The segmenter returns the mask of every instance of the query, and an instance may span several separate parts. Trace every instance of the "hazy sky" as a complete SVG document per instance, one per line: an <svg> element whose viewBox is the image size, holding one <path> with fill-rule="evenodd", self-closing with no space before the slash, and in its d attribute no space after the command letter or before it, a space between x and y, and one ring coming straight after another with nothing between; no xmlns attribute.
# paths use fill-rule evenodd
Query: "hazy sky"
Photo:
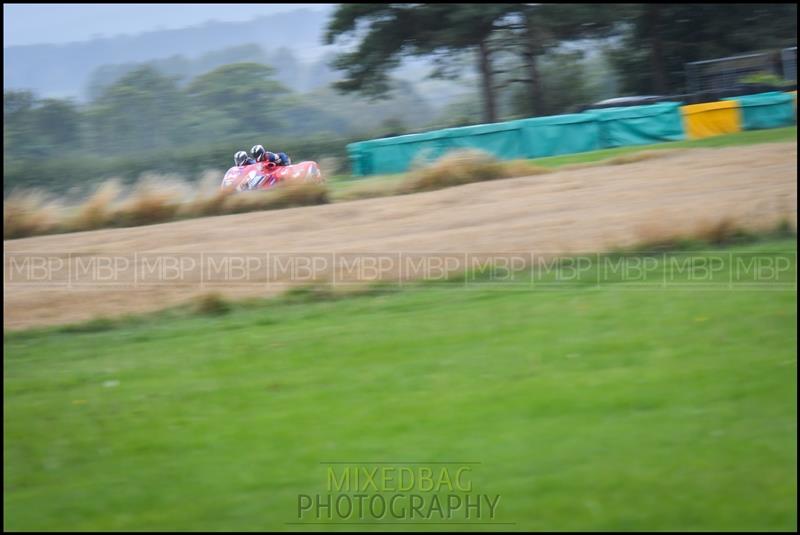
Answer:
<svg viewBox="0 0 800 535"><path fill-rule="evenodd" d="M335 4L3 4L4 40L3 46L24 45L46 43L63 43L86 40L98 35L111 36L119 34L131 34L160 29L173 29L194 26L213 19L224 21L243 21L264 15L273 15L302 8L324 11L331 10Z"/></svg>

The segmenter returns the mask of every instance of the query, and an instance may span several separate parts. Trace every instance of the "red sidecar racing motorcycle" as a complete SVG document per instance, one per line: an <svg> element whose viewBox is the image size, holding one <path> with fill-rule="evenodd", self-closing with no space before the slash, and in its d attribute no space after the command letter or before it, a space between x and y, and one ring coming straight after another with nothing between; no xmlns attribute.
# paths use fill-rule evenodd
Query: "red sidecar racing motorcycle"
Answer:
<svg viewBox="0 0 800 535"><path fill-rule="evenodd" d="M259 162L239 167L235 166L230 168L225 174L221 185L221 189L241 192L246 191L269 189L282 182L299 182L322 183L324 179L316 162L312 161L305 161L286 166L278 166L272 162Z"/></svg>

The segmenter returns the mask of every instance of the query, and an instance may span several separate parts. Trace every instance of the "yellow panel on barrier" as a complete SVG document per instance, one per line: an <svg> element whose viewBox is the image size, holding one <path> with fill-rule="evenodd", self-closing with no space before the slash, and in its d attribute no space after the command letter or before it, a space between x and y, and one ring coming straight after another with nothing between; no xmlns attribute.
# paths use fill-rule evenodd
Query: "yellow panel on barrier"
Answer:
<svg viewBox="0 0 800 535"><path fill-rule="evenodd" d="M714 102L682 106L681 110L686 134L689 139L696 139L725 134L740 132L742 123L739 105L737 101L718 101Z"/></svg>

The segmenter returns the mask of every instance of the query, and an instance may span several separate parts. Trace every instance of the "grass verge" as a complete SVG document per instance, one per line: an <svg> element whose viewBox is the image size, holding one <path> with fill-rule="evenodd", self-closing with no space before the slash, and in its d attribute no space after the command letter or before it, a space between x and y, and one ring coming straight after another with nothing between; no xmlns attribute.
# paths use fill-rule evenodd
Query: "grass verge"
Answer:
<svg viewBox="0 0 800 535"><path fill-rule="evenodd" d="M638 289L621 283L596 287L570 286L554 291L504 291L499 285L422 287L360 299L310 300L234 307L225 314L165 315L85 332L54 330L9 334L4 339L4 529L11 530L286 530L290 523L316 520L298 516L298 494L326 494L326 461L476 461L469 476L475 492L501 496L496 517L474 528L526 530L793 530L796 526L796 291ZM722 250L732 254L752 252L768 258L796 248L796 240L758 243ZM453 529L424 521L395 527L407 530ZM329 529L360 529L334 520Z"/></svg>

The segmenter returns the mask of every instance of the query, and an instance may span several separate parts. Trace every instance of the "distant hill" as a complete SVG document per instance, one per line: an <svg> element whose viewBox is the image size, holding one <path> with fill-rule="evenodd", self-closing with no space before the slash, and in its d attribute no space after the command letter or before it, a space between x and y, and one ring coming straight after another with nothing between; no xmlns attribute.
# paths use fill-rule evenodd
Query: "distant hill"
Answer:
<svg viewBox="0 0 800 535"><path fill-rule="evenodd" d="M332 70L328 65L332 57L332 51L316 61L302 61L289 49L284 47L267 53L259 44L251 43L208 52L194 59L181 55L177 55L145 62L132 62L99 66L89 75L83 95L93 100L106 88L125 75L146 64L165 75L177 78L179 85L188 84L193 78L224 65L243 62L253 62L271 66L276 70L275 78L285 86L296 92L305 93L327 85L339 78L339 74Z"/></svg>
<svg viewBox="0 0 800 535"><path fill-rule="evenodd" d="M299 9L281 14L279 23L272 17L259 17L247 22L209 22L202 25L183 29L154 31L131 36L118 36L60 45L51 44L41 45L15 46L4 48L4 89L29 89L44 97L73 97L83 100L87 95L89 77L97 69L103 66L145 62L179 56L195 60L210 52L247 44L257 44L271 57L280 47L290 51L295 61L312 65L322 59L326 52L334 48L322 46L321 38L327 19L327 14L306 9Z"/></svg>
<svg viewBox="0 0 800 535"><path fill-rule="evenodd" d="M106 86L143 64L149 64L161 72L187 82L196 76L225 64L248 61L272 65L276 70L276 79L294 91L307 94L326 88L341 76L328 65L340 48L321 44L328 16L325 12L306 9L298 9L281 14L279 23L272 17L258 17L246 22L209 22L198 26L181 29L161 30L126 36L104 37L75 43L16 46L4 48L4 89L31 90L39 97L70 98L85 102L93 98ZM431 67L427 58L412 58L403 62L393 76L408 83L415 92L417 103L411 108L423 110L427 114L436 113L455 100L460 100L478 89L473 69L466 69L460 82L426 79ZM408 125L418 126L419 119L406 120ZM408 114L408 109L397 110L398 115ZM385 119L382 113L377 113L378 121ZM353 95L350 100L360 100L359 96Z"/></svg>

